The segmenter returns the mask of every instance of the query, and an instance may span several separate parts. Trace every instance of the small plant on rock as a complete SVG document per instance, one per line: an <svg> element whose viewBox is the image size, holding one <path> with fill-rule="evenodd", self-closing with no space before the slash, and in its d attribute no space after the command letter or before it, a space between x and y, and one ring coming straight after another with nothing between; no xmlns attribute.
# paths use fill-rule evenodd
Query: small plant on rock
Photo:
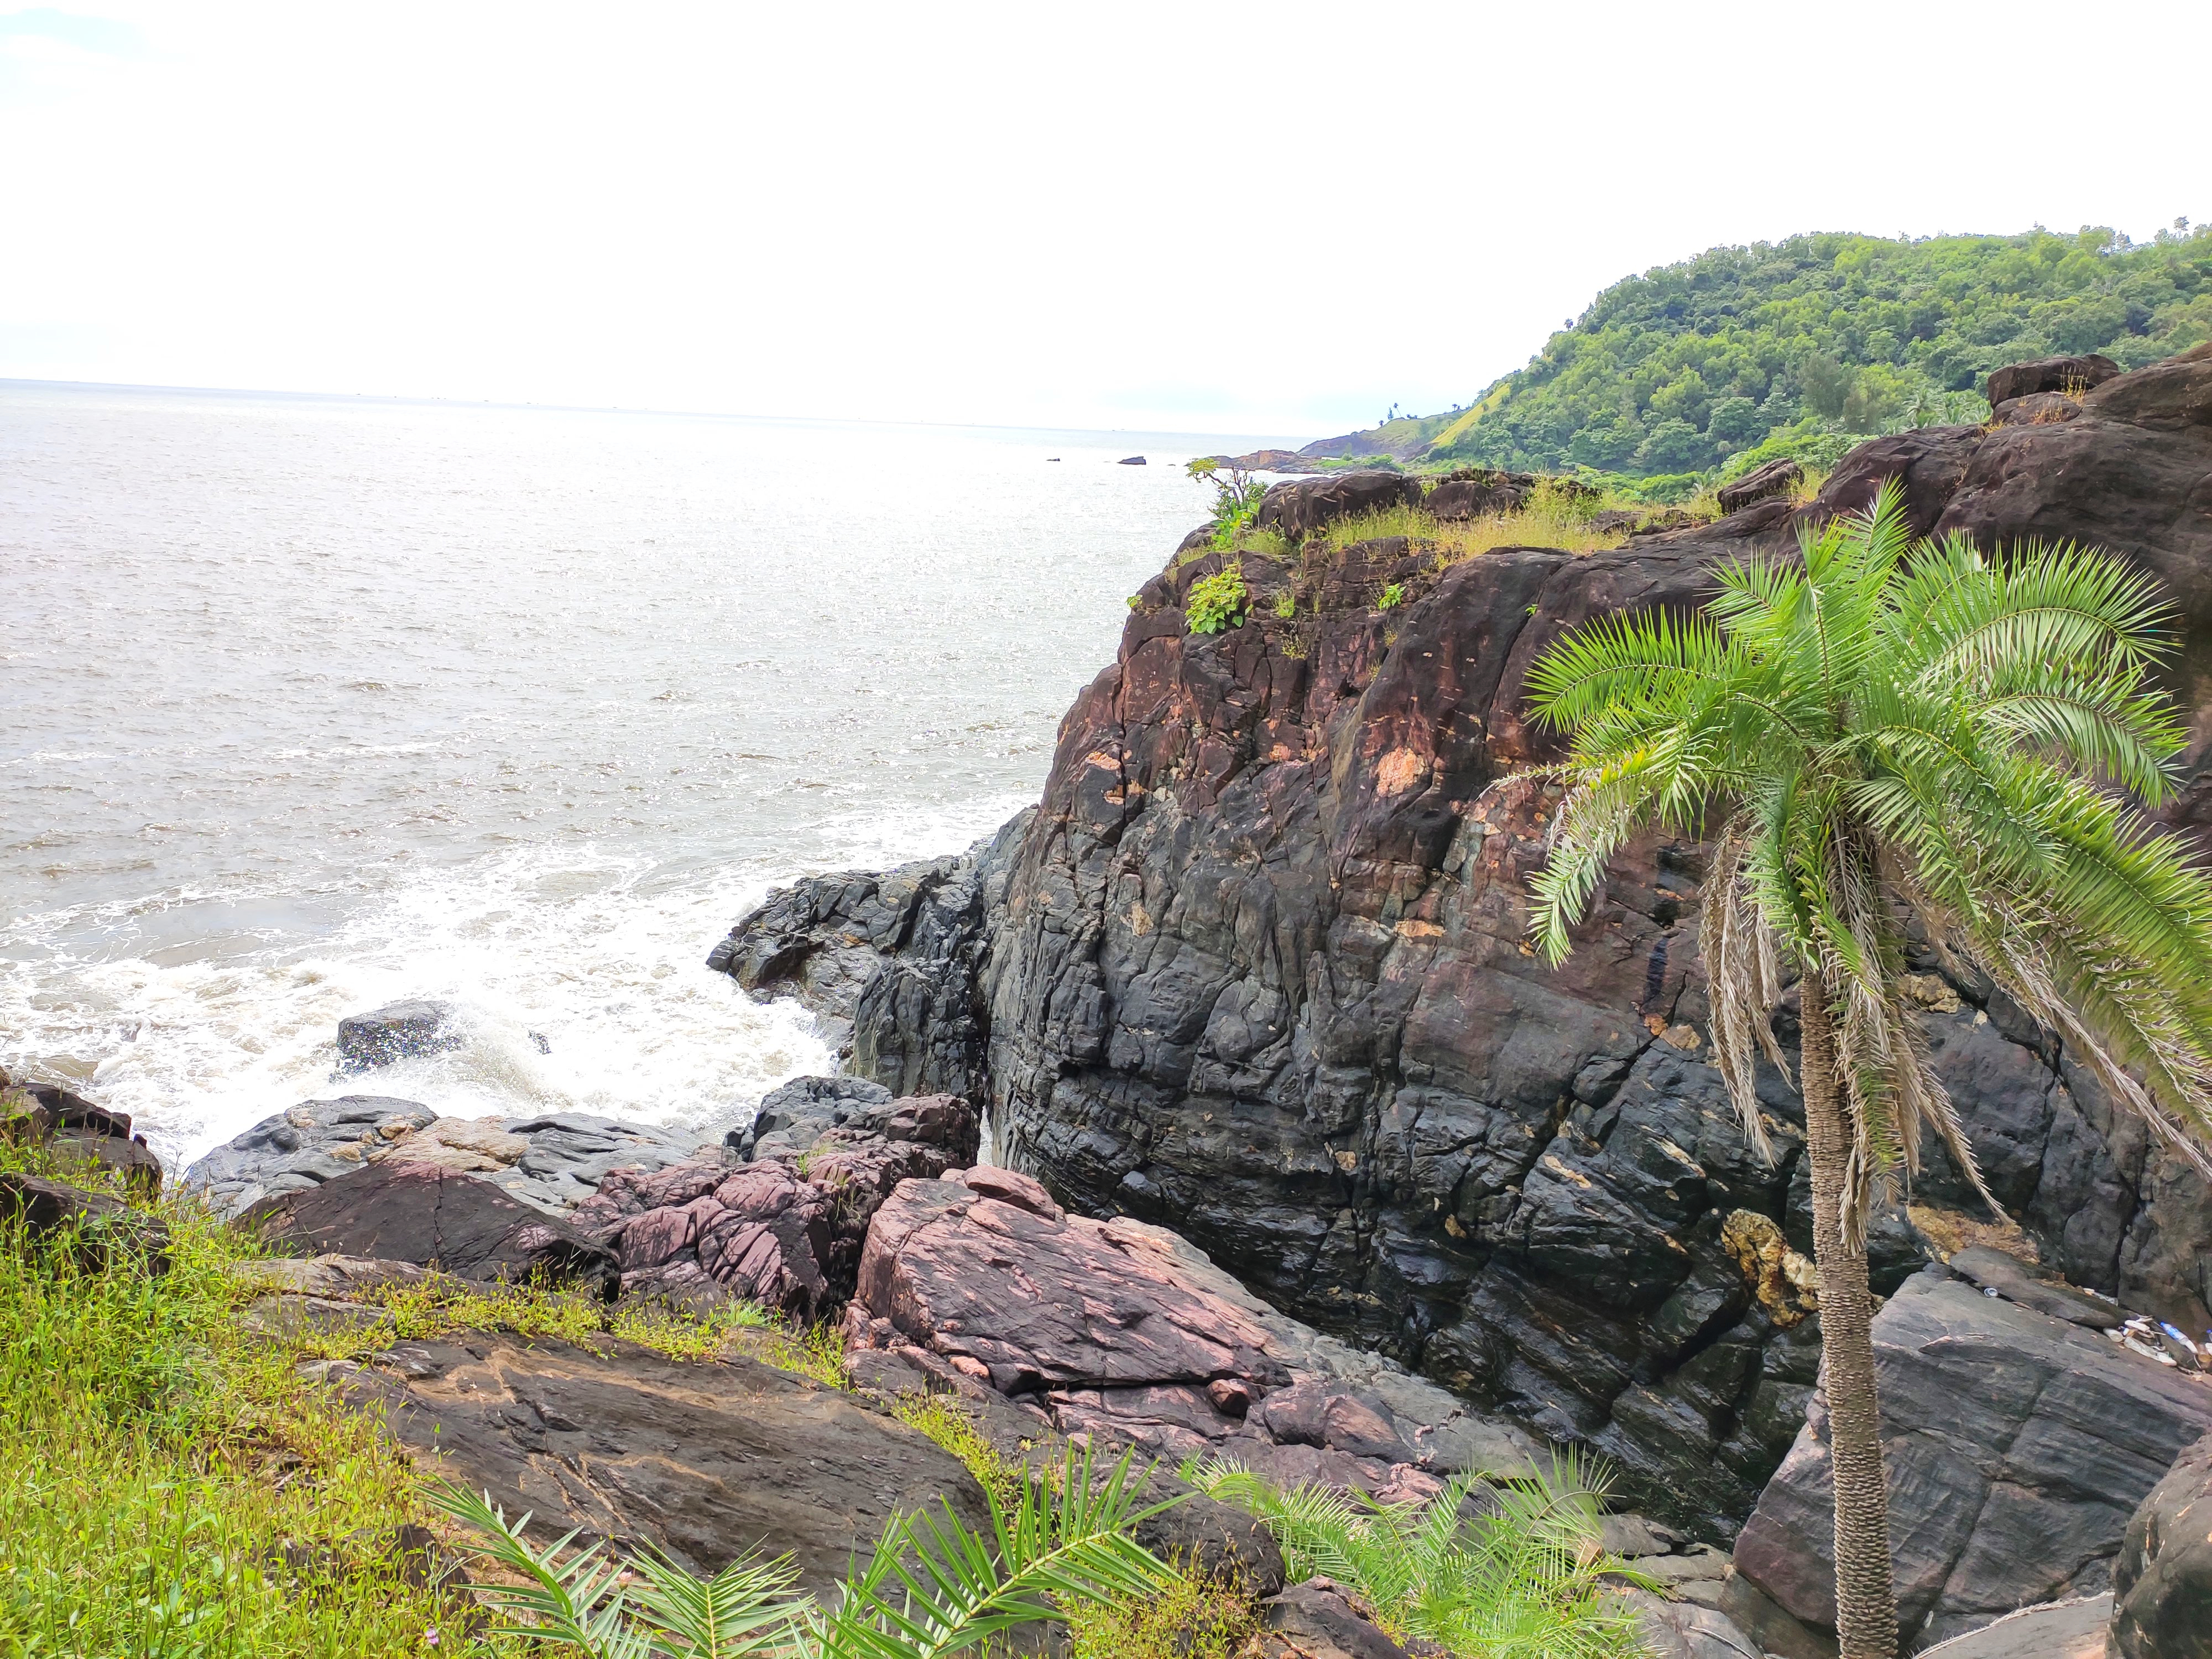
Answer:
<svg viewBox="0 0 2212 1659"><path fill-rule="evenodd" d="M1249 593L1240 567L1232 565L1192 585L1184 606L1188 629L1191 634L1213 635L1243 623L1249 601Z"/></svg>
<svg viewBox="0 0 2212 1659"><path fill-rule="evenodd" d="M1260 506L1265 494L1266 485L1248 472L1231 468L1224 472L1218 458L1197 458L1188 464L1187 471L1194 480L1212 484L1216 492L1212 512L1213 539L1215 547L1224 550L1235 544L1239 535L1255 525Z"/></svg>
<svg viewBox="0 0 2212 1659"><path fill-rule="evenodd" d="M1386 610L1395 608L1402 603L1406 596L1403 583L1391 582L1383 588L1378 602L1379 608Z"/></svg>

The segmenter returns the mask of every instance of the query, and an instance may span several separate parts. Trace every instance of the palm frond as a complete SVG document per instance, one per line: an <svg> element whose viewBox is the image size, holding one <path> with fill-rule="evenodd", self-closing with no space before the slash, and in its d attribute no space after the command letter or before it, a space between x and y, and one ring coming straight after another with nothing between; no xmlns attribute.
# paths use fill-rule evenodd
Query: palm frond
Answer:
<svg viewBox="0 0 2212 1659"><path fill-rule="evenodd" d="M1087 1452L1071 1451L1056 1480L1028 1480L1011 1515L994 1511L994 1536L988 1540L962 1523L947 1505L893 1520L866 1564L848 1577L839 1604L823 1622L818 1642L823 1659L933 1659L975 1647L1017 1626L1057 1618L1060 1601L1112 1600L1156 1594L1172 1578L1174 1571L1128 1535L1128 1528L1176 1500L1140 1507L1127 1455L1100 1479Z"/></svg>
<svg viewBox="0 0 2212 1659"><path fill-rule="evenodd" d="M486 1553L526 1581L520 1586L486 1585L480 1593L505 1617L526 1616L531 1622L498 1626L492 1633L578 1646L593 1659L648 1659L652 1643L626 1619L626 1595L619 1585L622 1569L595 1545L562 1560L580 1533L574 1529L542 1551L532 1548L523 1534L532 1517L527 1512L512 1523L489 1498L448 1482L429 1488L430 1501L442 1511L486 1535Z"/></svg>

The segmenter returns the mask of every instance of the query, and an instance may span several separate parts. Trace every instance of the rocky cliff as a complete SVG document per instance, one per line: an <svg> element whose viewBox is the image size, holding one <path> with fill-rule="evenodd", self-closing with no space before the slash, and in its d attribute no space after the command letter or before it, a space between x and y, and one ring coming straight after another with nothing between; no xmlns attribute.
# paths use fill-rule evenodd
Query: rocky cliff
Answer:
<svg viewBox="0 0 2212 1659"><path fill-rule="evenodd" d="M1528 665L1560 631L1606 610L1698 602L1716 564L1749 550L1794 547L1793 520L1859 507L1883 477L1903 478L1918 529L1964 531L1988 547L2034 536L2101 544L2159 574L2184 612L2175 689L2196 714L2192 784L2174 817L2192 831L2212 817L2203 765L2212 711L2212 347L2083 392L2038 392L1980 426L1923 428L1863 446L1801 514L1770 498L1717 523L1581 557L1540 548L1504 549L1446 568L1397 538L1273 560L1245 556L1250 619L1218 636L1188 634L1182 601L1223 555L1175 562L1139 592L1115 658L1070 708L1041 805L964 860L801 884L742 923L714 960L755 988L800 988L852 1023L851 1066L901 1092L941 1091L986 1101L999 1159L1036 1176L1072 1210L1170 1224L1277 1306L1432 1376L1475 1404L1610 1455L1632 1496L1709 1537L1731 1538L1798 1431L1817 1372L1818 1319L1803 1291L1810 1224L1795 1095L1766 1079L1778 1158L1770 1167L1746 1147L1705 1049L1695 843L1650 842L1621 858L1565 968L1548 969L1522 945L1526 879L1541 861L1551 795L1514 772L1552 752L1520 706ZM2202 1331L2212 1319L2212 1192L2112 1110L2063 1048L1986 986L1948 979L1920 963L1926 1033L1994 1188L2047 1262L2075 1281ZM1917 1229L1966 1225L1961 1184L1939 1164L1875 1243L1877 1289L1890 1291L1923 1258Z"/></svg>

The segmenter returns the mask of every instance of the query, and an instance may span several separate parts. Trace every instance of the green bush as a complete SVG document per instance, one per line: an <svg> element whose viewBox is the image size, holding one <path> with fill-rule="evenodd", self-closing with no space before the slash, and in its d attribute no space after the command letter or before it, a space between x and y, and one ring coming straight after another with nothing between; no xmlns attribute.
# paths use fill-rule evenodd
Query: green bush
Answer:
<svg viewBox="0 0 2212 1659"><path fill-rule="evenodd" d="M1551 1470L1488 1488L1473 1474L1456 1477L1427 1503L1390 1504L1320 1486L1285 1492L1228 1460L1194 1461L1183 1467L1183 1477L1208 1496L1244 1507L1267 1524L1284 1552L1292 1579L1323 1575L1353 1588L1373 1606L1378 1623L1401 1643L1416 1638L1483 1659L1627 1659L1644 1651L1627 1615L1600 1601L1601 1574L1643 1582L1603 1553L1599 1541L1603 1486L1570 1456L1561 1456ZM1463 1519L1463 1508L1480 1488L1489 1511L1478 1520Z"/></svg>
<svg viewBox="0 0 2212 1659"><path fill-rule="evenodd" d="M1385 610L1396 607L1402 603L1405 598L1405 592L1402 583L1392 582L1384 586L1378 601L1378 608Z"/></svg>
<svg viewBox="0 0 2212 1659"><path fill-rule="evenodd" d="M1192 585L1184 608L1189 633L1199 635L1217 634L1243 623L1250 596L1239 566L1231 565Z"/></svg>
<svg viewBox="0 0 2212 1659"><path fill-rule="evenodd" d="M1216 458L1203 458L1187 463L1187 471L1194 479L1214 485L1215 495L1212 516L1214 547L1224 550L1235 544L1240 534L1255 525L1266 487L1259 479L1241 470L1231 469L1224 475Z"/></svg>

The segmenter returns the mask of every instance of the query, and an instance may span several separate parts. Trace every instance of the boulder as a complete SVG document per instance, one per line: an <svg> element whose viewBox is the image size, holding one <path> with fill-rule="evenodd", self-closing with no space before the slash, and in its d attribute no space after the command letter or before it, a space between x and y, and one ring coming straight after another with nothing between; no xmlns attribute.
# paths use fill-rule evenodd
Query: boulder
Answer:
<svg viewBox="0 0 2212 1659"><path fill-rule="evenodd" d="M618 1253L623 1292L699 1305L735 1295L811 1320L840 1308L852 1293L864 1240L877 1209L902 1180L933 1177L973 1159L980 1131L976 1115L963 1099L943 1095L893 1098L878 1085L858 1079L798 1079L767 1097L750 1127L729 1137L732 1151L653 1171L614 1171L570 1218L576 1228Z"/></svg>
<svg viewBox="0 0 2212 1659"><path fill-rule="evenodd" d="M1719 487L1715 494L1723 514L1733 514L1756 502L1773 497L1788 497L1803 478L1802 468L1796 460L1783 459L1765 464L1730 483Z"/></svg>
<svg viewBox="0 0 2212 1659"><path fill-rule="evenodd" d="M1607 1591L1606 1598L1614 1609L1632 1618L1647 1659L1765 1659L1764 1651L1756 1642L1720 1611L1687 1601L1674 1601L1640 1589L1625 1588Z"/></svg>
<svg viewBox="0 0 2212 1659"><path fill-rule="evenodd" d="M558 1219L517 1200L486 1182L434 1165L392 1161L368 1165L309 1188L273 1194L244 1210L239 1224L294 1254L381 1258L434 1267L465 1279L521 1281L539 1275L554 1283L611 1291L618 1272L614 1254Z"/></svg>
<svg viewBox="0 0 2212 1659"><path fill-rule="evenodd" d="M165 1222L106 1194L86 1190L64 1182L21 1174L0 1172L0 1221L21 1227L28 1237L52 1242L66 1241L74 1255L88 1269L96 1269L125 1261L143 1261L156 1274L169 1266L169 1232Z"/></svg>
<svg viewBox="0 0 2212 1659"><path fill-rule="evenodd" d="M1067 1215L1036 1182L1006 1170L975 1169L898 1185L872 1224L846 1328L851 1350L896 1353L922 1370L1026 1402L1059 1431L1168 1461L1210 1453L1228 1455L1286 1486L1318 1482L1399 1497L1424 1498L1440 1487L1442 1475L1468 1469L1522 1470L1540 1455L1529 1437L1465 1412L1443 1391L1328 1339L1266 1306L1172 1233L1121 1218L1102 1222Z"/></svg>
<svg viewBox="0 0 2212 1659"><path fill-rule="evenodd" d="M503 1334L465 1332L435 1342L402 1342L368 1367L342 1373L349 1402L383 1409L392 1432L434 1473L489 1495L513 1516L532 1511L532 1540L542 1546L572 1528L628 1551L649 1543L693 1571L708 1575L750 1552L792 1554L804 1589L830 1598L855 1554L865 1556L892 1514L946 1503L967 1525L988 1530L987 1499L963 1465L924 1437L851 1395L741 1358L684 1362L611 1339L599 1352Z"/></svg>
<svg viewBox="0 0 2212 1659"><path fill-rule="evenodd" d="M2054 356L1992 370L1988 378L1984 391L1992 407L2035 394L2057 392L2076 396L2118 376L2122 371L2113 359L2097 354Z"/></svg>
<svg viewBox="0 0 2212 1659"><path fill-rule="evenodd" d="M182 1176L185 1189L203 1194L218 1214L235 1215L264 1197L306 1189L369 1164L396 1157L479 1177L522 1201L555 1214L564 1212L591 1195L612 1169L657 1169L696 1155L695 1137L586 1114L562 1113L516 1120L442 1118L417 1103L380 1096L350 1096L301 1103L264 1119L194 1163Z"/></svg>
<svg viewBox="0 0 2212 1659"><path fill-rule="evenodd" d="M1259 1609L1259 1626L1239 1652L1238 1659L1408 1659L1407 1651L1373 1622L1372 1609L1355 1595L1328 1578L1317 1577L1302 1582L1263 1601Z"/></svg>
<svg viewBox="0 0 2212 1659"><path fill-rule="evenodd" d="M2112 1612L2112 1595L2107 1593L2021 1609L1980 1628L1922 1650L1925 1659L2106 1659L2106 1626Z"/></svg>
<svg viewBox="0 0 2212 1659"><path fill-rule="evenodd" d="M1831 473L1803 517L1816 522L1839 514L1863 511L1871 505L1881 483L1894 477L1903 490L1908 521L1914 535L1929 534L1958 491L1986 435L1978 425L1922 427L1870 441L1850 452Z"/></svg>
<svg viewBox="0 0 2212 1659"><path fill-rule="evenodd" d="M356 1072L380 1067L403 1059L430 1055L460 1047L465 1040L457 1027L453 1004L423 998L397 1001L367 1012L346 1017L338 1023L337 1046L342 1070Z"/></svg>
<svg viewBox="0 0 2212 1659"><path fill-rule="evenodd" d="M1902 1638L1913 1646L1939 1642L2023 1607L2102 1591L2110 1585L2130 1516L2185 1447L2212 1427L2212 1386L2130 1353L2095 1332L1976 1291L1960 1281L1921 1274L1905 1283L1878 1313L1873 1328L1891 1506L1892 1542ZM1832 1499L1824 1413L1815 1409L1736 1542L1735 1568L1801 1621L1833 1626Z"/></svg>
<svg viewBox="0 0 2212 1659"><path fill-rule="evenodd" d="M0 1135L15 1134L45 1146L64 1162L84 1163L113 1174L134 1194L149 1199L159 1193L164 1168L143 1134L133 1133L131 1115L103 1107L60 1085L29 1080L15 1082L0 1070Z"/></svg>
<svg viewBox="0 0 2212 1659"><path fill-rule="evenodd" d="M2212 1659L2212 1435L2185 1450L2131 1516L2112 1574L2115 1602L2111 1624L2111 1648L2117 1659Z"/></svg>
<svg viewBox="0 0 2212 1659"><path fill-rule="evenodd" d="M2081 413L2081 404L2073 396L2051 391L2012 398L1992 408L1991 426L2036 425L2053 424L2075 418Z"/></svg>
<svg viewBox="0 0 2212 1659"><path fill-rule="evenodd" d="M2046 1269L1989 1246L1975 1245L1953 1253L1945 1261L1949 1269L1978 1287L2052 1317L2097 1330L2118 1328L2126 1318L2117 1304L2072 1286Z"/></svg>
<svg viewBox="0 0 2212 1659"><path fill-rule="evenodd" d="M1263 496L1255 520L1256 526L1298 540L1340 520L1359 514L1420 503L1421 488L1419 479L1385 469L1362 469L1328 474L1271 485Z"/></svg>
<svg viewBox="0 0 2212 1659"><path fill-rule="evenodd" d="M1540 481L1534 474L1479 471L1463 474L1455 473L1434 487L1422 503L1431 516L1443 522L1462 522L1483 516L1509 514L1522 508Z"/></svg>

